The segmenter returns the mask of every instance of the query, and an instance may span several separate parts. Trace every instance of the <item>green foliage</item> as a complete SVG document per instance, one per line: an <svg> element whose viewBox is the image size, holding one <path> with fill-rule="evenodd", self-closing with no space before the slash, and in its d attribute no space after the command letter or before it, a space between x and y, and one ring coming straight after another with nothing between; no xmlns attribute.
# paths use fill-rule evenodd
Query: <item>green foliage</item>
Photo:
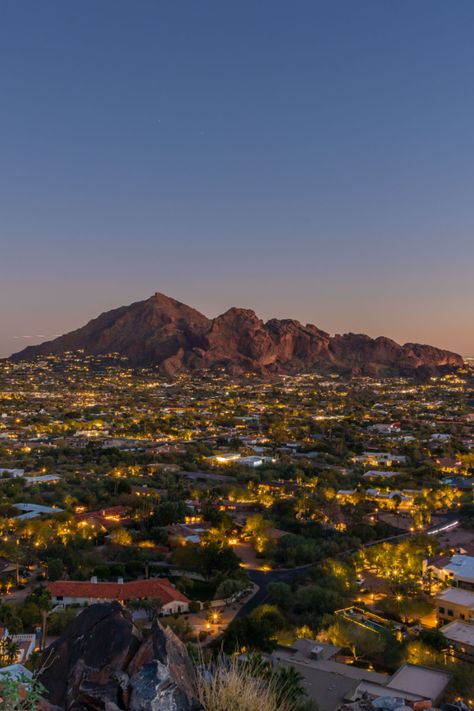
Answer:
<svg viewBox="0 0 474 711"><path fill-rule="evenodd" d="M268 604L264 604L256 608L250 615L257 621L267 625L272 634L274 634L286 626L285 618L276 606Z"/></svg>
<svg viewBox="0 0 474 711"><path fill-rule="evenodd" d="M70 624L75 618L78 611L73 608L68 608L52 613L49 617L49 633L53 635L61 635Z"/></svg>
<svg viewBox="0 0 474 711"><path fill-rule="evenodd" d="M418 636L420 640L430 647L438 651L441 651L447 648L448 644L446 639L444 635L439 628L433 629L422 629Z"/></svg>
<svg viewBox="0 0 474 711"><path fill-rule="evenodd" d="M113 545L127 547L132 545L133 539L132 535L129 530L123 527L119 526L111 530L110 536L110 540Z"/></svg>
<svg viewBox="0 0 474 711"><path fill-rule="evenodd" d="M246 584L242 579L238 579L226 578L217 587L215 595L216 599L223 599L227 601L235 594L239 592L245 588Z"/></svg>
<svg viewBox="0 0 474 711"><path fill-rule="evenodd" d="M13 679L10 675L4 674L1 679L0 711L37 711L41 695L45 690L37 681L31 680L27 677L23 675L17 679Z"/></svg>
<svg viewBox="0 0 474 711"><path fill-rule="evenodd" d="M178 547L174 553L173 558L173 562L179 567L185 570L195 570L201 573L209 579L216 576L227 577L242 578L244 573L240 567L240 561L231 548L221 546L215 542L211 542L200 546L188 545Z"/></svg>
<svg viewBox="0 0 474 711"><path fill-rule="evenodd" d="M274 631L271 625L267 619L257 619L255 616L251 615L241 619L233 620L224 632L223 641L223 651L230 654L236 651L250 650L270 653L276 646L276 641L273 636Z"/></svg>
<svg viewBox="0 0 474 711"><path fill-rule="evenodd" d="M281 582L273 582L268 584L267 588L271 601L285 611L289 610L292 606L294 602L294 595L291 588L287 583Z"/></svg>
<svg viewBox="0 0 474 711"><path fill-rule="evenodd" d="M64 565L61 559L57 558L53 558L46 561L47 568L49 580L54 581L61 579L64 573Z"/></svg>
<svg viewBox="0 0 474 711"><path fill-rule="evenodd" d="M27 596L25 602L34 604L41 610L49 611L51 608L51 594L46 587L40 585L35 587L31 593Z"/></svg>
<svg viewBox="0 0 474 711"><path fill-rule="evenodd" d="M355 659L370 659L373 655L383 651L385 645L384 640L380 635L357 624L335 620L337 621L326 630L327 635L331 643L344 649L349 649Z"/></svg>
<svg viewBox="0 0 474 711"><path fill-rule="evenodd" d="M383 613L387 615L391 618L400 620L407 624L411 622L419 621L423 617L429 614L433 609L433 605L423 598L419 596L415 596L398 594L394 597L390 597L383 600L378 604L378 609Z"/></svg>

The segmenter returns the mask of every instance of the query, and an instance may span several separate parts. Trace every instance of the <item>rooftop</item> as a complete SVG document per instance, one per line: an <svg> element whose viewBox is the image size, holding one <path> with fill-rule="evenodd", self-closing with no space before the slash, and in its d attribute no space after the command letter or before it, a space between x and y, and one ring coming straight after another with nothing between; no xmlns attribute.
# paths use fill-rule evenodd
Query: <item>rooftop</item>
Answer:
<svg viewBox="0 0 474 711"><path fill-rule="evenodd" d="M454 621L441 628L441 631L449 641L456 642L469 645L474 647L474 625L464 622L458 621Z"/></svg>
<svg viewBox="0 0 474 711"><path fill-rule="evenodd" d="M450 587L438 594L436 598L438 602L442 601L442 602L455 604L464 606L474 608L474 592L466 590L460 588Z"/></svg>
<svg viewBox="0 0 474 711"><path fill-rule="evenodd" d="M422 666L410 664L404 664L391 678L386 687L396 690L420 695L432 700L435 702L440 697L450 680L450 676L448 673Z"/></svg>
<svg viewBox="0 0 474 711"><path fill-rule="evenodd" d="M176 601L188 603L189 599L173 586L167 578L153 579L126 582L57 581L48 583L47 587L54 597L78 598L88 598L110 600L114 599L126 601L134 599L155 598L160 599L163 605Z"/></svg>
<svg viewBox="0 0 474 711"><path fill-rule="evenodd" d="M474 556L463 555L461 554L456 554L451 559L450 563L444 567L445 569L453 573L456 577L474 578Z"/></svg>

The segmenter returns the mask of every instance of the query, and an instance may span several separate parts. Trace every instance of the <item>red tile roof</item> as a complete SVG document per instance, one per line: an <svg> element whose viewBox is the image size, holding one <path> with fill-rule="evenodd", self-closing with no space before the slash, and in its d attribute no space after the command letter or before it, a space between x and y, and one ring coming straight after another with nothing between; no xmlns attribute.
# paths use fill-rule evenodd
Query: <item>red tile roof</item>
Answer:
<svg viewBox="0 0 474 711"><path fill-rule="evenodd" d="M116 582L65 581L47 582L47 587L53 597L85 598L128 601L134 599L159 598L164 606L173 601L189 603L189 599L178 590L172 586L168 579L156 579L140 580L122 583Z"/></svg>
<svg viewBox="0 0 474 711"><path fill-rule="evenodd" d="M80 521L92 522L103 526L106 528L111 528L115 526L130 523L131 519L128 515L129 509L123 506L115 506L113 507L103 508L99 510L91 511L79 514L76 518Z"/></svg>

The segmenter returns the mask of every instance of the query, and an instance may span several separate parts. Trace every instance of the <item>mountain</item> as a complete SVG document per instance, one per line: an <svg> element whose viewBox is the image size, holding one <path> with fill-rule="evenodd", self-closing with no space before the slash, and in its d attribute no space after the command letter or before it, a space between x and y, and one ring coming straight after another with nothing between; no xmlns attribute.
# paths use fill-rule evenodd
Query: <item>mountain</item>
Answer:
<svg viewBox="0 0 474 711"><path fill-rule="evenodd" d="M463 359L457 354L426 345L408 343L402 346L386 337L373 339L366 335L349 333L332 337L312 324L303 325L292 319L272 319L264 323L252 310L233 308L211 320L193 308L157 292L149 299L106 312L79 329L37 346L30 346L10 358L15 361L81 349L90 354L105 354L115 352L128 358L133 365L157 365L164 374L171 376L183 371L223 368L232 375L254 372L266 377L272 374L335 370L352 374L375 376L387 374L413 375L423 377L457 368L463 365Z"/></svg>

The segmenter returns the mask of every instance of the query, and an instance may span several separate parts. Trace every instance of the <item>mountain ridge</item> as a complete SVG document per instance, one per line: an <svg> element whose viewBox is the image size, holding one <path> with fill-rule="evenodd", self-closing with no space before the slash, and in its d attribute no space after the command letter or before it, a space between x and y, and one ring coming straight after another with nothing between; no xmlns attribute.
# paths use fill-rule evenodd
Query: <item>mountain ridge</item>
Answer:
<svg viewBox="0 0 474 711"><path fill-rule="evenodd" d="M156 365L165 375L172 376L180 372L222 368L232 375L254 372L263 376L282 373L335 370L357 375L377 376L387 374L413 375L423 377L461 367L464 359L458 354L432 346L413 343L401 345L384 336L372 338L364 334L349 333L332 336L311 323L305 325L294 319L270 319L264 323L253 310L232 307L212 320L195 309L160 292L146 299L102 313L82 327L36 346L30 346L11 356L11 360L17 361L50 354L60 355L66 351L83 350L88 354L97 355L115 352L128 358L132 365Z"/></svg>

